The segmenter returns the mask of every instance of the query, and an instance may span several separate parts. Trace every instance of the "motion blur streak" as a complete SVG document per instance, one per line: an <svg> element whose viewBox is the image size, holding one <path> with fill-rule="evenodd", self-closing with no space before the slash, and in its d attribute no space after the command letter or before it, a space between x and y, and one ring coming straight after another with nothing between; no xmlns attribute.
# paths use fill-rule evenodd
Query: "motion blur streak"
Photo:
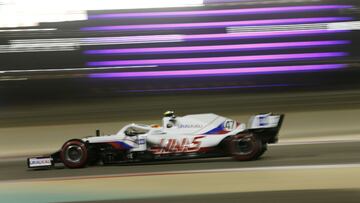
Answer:
<svg viewBox="0 0 360 203"><path fill-rule="evenodd" d="M155 35L135 36L113 37L104 37L82 38L64 38L42 39L28 39L10 40L10 45L0 45L0 52L3 53L26 52L49 51L69 51L76 50L78 46L112 45L121 44L132 44L155 43L183 42L186 41L211 41L230 40L239 39L262 38L287 37L292 37L308 35L318 35L342 33L350 32L349 31L340 29L342 28L330 30L321 29L307 30L298 30L291 28L293 30L283 31L249 32L244 33L214 34L179 35ZM235 29L230 29L229 32L239 32Z"/></svg>
<svg viewBox="0 0 360 203"><path fill-rule="evenodd" d="M315 71L326 70L346 68L346 64L328 64L326 65L315 65L293 66L286 66L268 67L246 68L215 69L195 70L170 71L159 71L137 72L130 72L110 73L106 73L90 74L89 77L94 78L133 78L133 77L137 78L144 77L168 77L191 76L214 76L212 75L221 76L230 75L253 74L280 73L287 72L310 71Z"/></svg>
<svg viewBox="0 0 360 203"><path fill-rule="evenodd" d="M260 38L286 37L297 36L310 35L331 34L348 32L344 30L296 30L294 31L284 31L262 32L258 32L240 33L218 34L210 34L188 35L183 37L187 41L196 41L215 40L226 40L239 39Z"/></svg>
<svg viewBox="0 0 360 203"><path fill-rule="evenodd" d="M124 66L106 67L102 67L84 68L73 68L49 69L36 69L18 70L4 70L0 71L0 74L7 73L23 73L40 72L59 72L66 71L64 72L71 71L80 71L99 70L108 70L121 69L125 69L144 68L153 68L158 67L155 65L151 65L147 66Z"/></svg>
<svg viewBox="0 0 360 203"><path fill-rule="evenodd" d="M77 46L100 45L124 44L128 44L151 43L159 43L176 42L180 42L185 41L182 39L182 35L149 35L145 36L135 36L113 37L98 37L76 38L63 38L41 39L28 39L10 40L10 44L14 46L21 46L26 47L26 46L30 47L35 45L38 46L44 46L48 47L55 44L56 45L63 43L71 43Z"/></svg>
<svg viewBox="0 0 360 203"><path fill-rule="evenodd" d="M230 3L228 2L232 3L235 2L239 2L254 1L252 0L204 0L205 5L206 4L219 3Z"/></svg>
<svg viewBox="0 0 360 203"><path fill-rule="evenodd" d="M106 0L106 2L95 0L75 0L77 1L69 0L56 1L40 0L11 0L9 1L1 1L0 6L0 27L20 27L37 26L41 23L46 22L59 22L72 21L87 20L87 16L86 12L90 10L102 10L125 9L150 8L159 8L203 6L203 0L142 0L121 1L117 0Z"/></svg>
<svg viewBox="0 0 360 203"><path fill-rule="evenodd" d="M207 5L255 5L257 6L263 4L288 4L289 2L289 0L266 0L268 1L260 0L204 0L204 4ZM312 3L315 1L313 0L292 0L291 3ZM316 0L315 2L317 2Z"/></svg>
<svg viewBox="0 0 360 203"><path fill-rule="evenodd" d="M322 23L303 24L287 25L279 25L257 26L241 26L227 27L227 32L231 33L240 32L261 32L280 31L307 30L359 30L360 28L360 22L358 21L351 21L349 22L344 22Z"/></svg>
<svg viewBox="0 0 360 203"><path fill-rule="evenodd" d="M5 53L32 52L54 51L72 51L76 50L76 44L72 43L54 43L50 44L27 44L7 45L0 45L0 53Z"/></svg>
<svg viewBox="0 0 360 203"><path fill-rule="evenodd" d="M320 53L311 53L289 54L262 55L239 56L221 57L194 58L187 58L165 59L139 60L128 60L108 61L88 62L87 65L90 66L101 66L132 65L180 65L203 64L213 64L236 63L244 63L267 62L282 61L301 60L322 59L326 58L347 56L349 54L345 52L324 52Z"/></svg>
<svg viewBox="0 0 360 203"><path fill-rule="evenodd" d="M311 23L330 22L349 21L354 18L348 17L319 17L317 18L301 18L279 19L256 20L238 21L214 22L192 23L185 23L163 24L157 24L135 25L125 25L111 26L107 26L85 27L80 30L87 31L110 31L119 30L126 31L149 30L155 30L178 29L191 29L208 28L206 29L213 28L220 28L230 26L240 26L261 25L265 25L288 24L292 24Z"/></svg>
<svg viewBox="0 0 360 203"><path fill-rule="evenodd" d="M306 35L312 35L331 34L349 32L346 30L333 30L316 29L312 30L299 30L279 31L257 32L240 33L236 33L206 34L182 35L156 35L138 36L116 37L105 37L89 38L85 38L81 40L81 45L95 45L118 44L143 43L173 42L190 41L223 40L241 39L254 38L282 37L286 37Z"/></svg>
<svg viewBox="0 0 360 203"><path fill-rule="evenodd" d="M145 89L125 90L120 90L116 92L123 93L135 93L154 92L183 92L190 91L188 92L195 91L220 90L239 89L249 89L249 88L253 89L262 88L279 87L282 87L295 86L291 84L270 84L268 85L253 85L229 86L209 87L199 87L179 88L175 88L155 89Z"/></svg>
<svg viewBox="0 0 360 203"><path fill-rule="evenodd" d="M284 37L300 36L305 35L315 35L332 34L349 32L345 30L323 30L319 29L317 30L294 30L284 31L262 32L236 33L232 33L226 34L227 33L215 34L205 34L183 35L157 35L137 36L115 37L106 37L86 38L80 39L80 45L100 45L123 44L151 43L179 42L188 41L206 41L229 40L238 39L261 38ZM66 40L65 38L61 40Z"/></svg>
<svg viewBox="0 0 360 203"><path fill-rule="evenodd" d="M186 11L164 12L154 12L132 13L124 13L91 15L87 18L92 19L127 18L145 18L168 17L191 17L210 16L214 16L237 15L261 14L274 13L283 13L300 12L304 12L324 10L331 10L353 8L349 5L318 5L316 6L297 6L279 7L259 8L237 9L217 10L195 11Z"/></svg>
<svg viewBox="0 0 360 203"><path fill-rule="evenodd" d="M41 31L45 31L43 32L50 31L55 31L58 29L56 28L34 28L30 29L10 29L0 30L0 32L26 32Z"/></svg>
<svg viewBox="0 0 360 203"><path fill-rule="evenodd" d="M176 47L171 47L149 48L141 48L119 49L92 50L85 51L84 54L120 54L124 55L133 54L145 54L178 53L184 53L207 52L214 52L235 51L258 50L267 50L283 48L308 48L320 46L324 46L339 45L350 44L350 41L346 40L336 40L332 41L316 41L294 42L265 43L249 44L227 45L201 46Z"/></svg>
<svg viewBox="0 0 360 203"><path fill-rule="evenodd" d="M102 45L121 44L130 44L151 43L159 43L178 42L182 42L184 41L182 35L147 35L145 36L134 36L114 37L105 37L85 38L81 39L80 44L83 45Z"/></svg>

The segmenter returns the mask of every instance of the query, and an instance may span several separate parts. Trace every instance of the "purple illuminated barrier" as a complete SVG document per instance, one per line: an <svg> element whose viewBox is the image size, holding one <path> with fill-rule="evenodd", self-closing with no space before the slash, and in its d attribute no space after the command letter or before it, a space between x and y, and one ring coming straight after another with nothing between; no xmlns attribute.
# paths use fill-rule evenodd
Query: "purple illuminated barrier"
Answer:
<svg viewBox="0 0 360 203"><path fill-rule="evenodd" d="M343 52L325 52L323 53L311 53L289 54L263 55L238 56L218 57L196 58L188 58L166 59L161 59L139 60L128 60L106 61L88 62L87 65L90 66L116 66L139 65L165 65L169 66L176 65L184 65L207 64L214 64L237 63L247 63L266 62L283 61L300 60L319 59L335 57L340 57L348 55L347 53Z"/></svg>
<svg viewBox="0 0 360 203"><path fill-rule="evenodd" d="M119 54L123 55L138 54L149 54L186 53L212 52L242 51L253 50L264 50L279 49L283 48L287 49L294 48L308 48L320 46L324 46L339 45L350 44L350 41L346 40L334 40L332 41L316 41L294 42L289 42L267 43L248 44L226 45L204 46L175 47L148 48L141 48L119 49L90 50L83 52L86 54Z"/></svg>
<svg viewBox="0 0 360 203"><path fill-rule="evenodd" d="M346 68L348 66L344 64L328 64L324 65L311 65L289 66L285 66L263 67L241 68L215 69L186 70L166 71L158 71L136 72L126 72L108 73L104 73L90 74L89 77L92 78L149 78L153 77L157 78L162 77L166 78L173 77L184 77L189 76L193 77L210 76L216 76L239 75L259 74L278 73L298 72L309 71L314 71L329 70Z"/></svg>
<svg viewBox="0 0 360 203"><path fill-rule="evenodd" d="M349 5L316 5L314 6L300 6L278 7L258 8L238 9L216 10L211 10L185 11L163 12L152 12L130 13L102 14L94 15L90 15L88 19L95 19L128 18L145 18L168 17L189 17L210 16L214 16L237 15L261 14L276 13L280 13L301 12L312 11L331 10L353 8Z"/></svg>
<svg viewBox="0 0 360 203"><path fill-rule="evenodd" d="M154 89L145 89L125 90L116 91L119 92L137 93L150 92L163 92L186 91L194 91L213 90L218 90L237 89L241 89L256 88L260 88L279 87L283 87L296 86L293 84L265 84L263 85L253 85L233 86L228 86L208 87L199 87L179 88L174 88Z"/></svg>
<svg viewBox="0 0 360 203"><path fill-rule="evenodd" d="M192 29L207 28L205 29L212 28L221 28L231 26L245 26L268 25L279 25L296 24L317 23L334 22L345 21L349 21L354 18L348 17L319 17L317 18L302 18L280 19L259 20L239 21L213 22L193 23L188 23L166 24L156 24L134 25L105 26L89 27L81 28L82 31L112 31L116 30L123 31L149 30L155 30L178 29Z"/></svg>

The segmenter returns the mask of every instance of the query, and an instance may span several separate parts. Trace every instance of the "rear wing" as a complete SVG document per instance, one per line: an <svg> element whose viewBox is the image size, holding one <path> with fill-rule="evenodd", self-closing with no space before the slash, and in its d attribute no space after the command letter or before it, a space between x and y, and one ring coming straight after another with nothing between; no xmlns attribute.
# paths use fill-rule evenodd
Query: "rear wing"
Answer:
<svg viewBox="0 0 360 203"><path fill-rule="evenodd" d="M278 134L283 122L284 116L284 114L279 114L268 113L264 114L259 114L251 117L248 124L248 130L258 135L262 138L263 142L270 143L276 143L278 140Z"/></svg>

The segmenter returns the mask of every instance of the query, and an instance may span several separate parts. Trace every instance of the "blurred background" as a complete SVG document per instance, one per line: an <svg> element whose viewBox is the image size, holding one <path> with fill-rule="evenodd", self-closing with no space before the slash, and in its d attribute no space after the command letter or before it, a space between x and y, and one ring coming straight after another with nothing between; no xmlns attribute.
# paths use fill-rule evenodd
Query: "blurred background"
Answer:
<svg viewBox="0 0 360 203"><path fill-rule="evenodd" d="M157 123L165 110L174 109L179 115L212 112L246 122L250 115L262 112L278 112L287 114L280 138L287 141L325 142L344 139L348 142L358 141L354 144L331 144L316 148L317 144L278 148L269 157L279 156L279 160L265 159L264 165L270 166L304 164L358 163L359 158L360 82L360 19L359 1L353 0L142 0L123 1L109 0L64 0L60 1L38 0L0 0L0 132L1 142L0 157L6 158L0 170L1 180L11 180L22 178L57 177L57 172L28 173L20 160L9 166L8 158L47 153L57 149L65 141L70 138L93 135L96 129L101 129L104 134L114 133L124 124L131 122ZM232 167L239 167L231 161L225 163L215 161L205 165L193 163L182 169L208 169ZM60 176L104 174L119 173L115 167L87 172L70 173L63 170ZM356 195L325 191L307 196L319 198L331 194L350 196ZM258 164L241 163L241 167L254 167ZM153 166L148 170L157 172L160 167ZM344 182L345 188L355 188L348 182ZM328 155L328 149L332 149L334 154ZM340 200L335 197L325 201ZM301 189L312 188L310 184ZM174 171L179 165L173 165ZM289 197L300 195L293 193ZM314 175L315 179L321 175Z"/></svg>
<svg viewBox="0 0 360 203"><path fill-rule="evenodd" d="M136 1L132 2L120 1L84 1L4 0L0 1L0 111L4 117L1 122L7 122L22 107L43 107L47 105L72 105L79 104L79 108L84 108L84 103L94 104L85 112L104 111L108 114L127 119L133 115L148 115L147 109L157 108L149 101L154 101L161 111L171 108L175 108L185 113L207 112L214 111L218 108L226 108L233 113L246 111L248 104L255 104L250 95L292 94L292 102L298 102L301 107L311 105L322 96L299 102L306 97L293 95L296 93L344 91L338 99L355 102L356 93L346 91L359 89L359 31L360 27L358 1L320 0L304 0L295 1L273 0L260 1L256 0L172 0ZM285 107L289 106L286 102L274 100L265 96L260 102ZM175 105L188 102L189 95L208 101L201 104ZM239 100L230 105L214 101L226 97L235 97ZM52 107L30 113L31 120L38 116L36 112L52 110ZM110 102L117 108L105 111ZM59 116L51 115L42 120L47 121ZM87 119L91 116L97 118L102 114L88 114ZM122 107L136 101L141 104ZM265 107L265 111L278 111ZM124 115L122 111L131 111ZM246 101L246 106L239 104ZM255 107L263 107L264 103Z"/></svg>
<svg viewBox="0 0 360 203"><path fill-rule="evenodd" d="M209 92L225 92L236 94L243 92L315 91L319 90L358 89L359 33L360 28L358 2L329 0L319 1L288 1L278 0L254 1L202 0L170 1L158 0L129 3L122 1L111 1L107 3L96 1L60 1L52 2L40 0L25 1L15 0L1 0L0 5L0 62L1 101L4 105L22 102L43 102L47 100L71 100L95 98L141 96L152 94L171 94Z"/></svg>

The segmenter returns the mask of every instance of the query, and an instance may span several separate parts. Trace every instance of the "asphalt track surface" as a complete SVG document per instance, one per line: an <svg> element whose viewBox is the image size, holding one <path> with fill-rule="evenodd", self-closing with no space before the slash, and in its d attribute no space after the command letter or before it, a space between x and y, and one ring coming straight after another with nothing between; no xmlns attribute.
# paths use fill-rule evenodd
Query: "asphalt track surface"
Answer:
<svg viewBox="0 0 360 203"><path fill-rule="evenodd" d="M24 179L61 178L71 179L71 177L86 176L113 175L122 175L141 173L156 173L176 171L216 169L242 168L255 167L287 166L333 164L349 164L360 163L360 142L346 142L342 143L303 144L298 145L270 146L268 150L260 160L244 162L238 162L229 157L220 158L200 159L165 161L150 162L146 163L126 164L118 164L107 166L96 166L80 169L67 169L60 165L53 169L49 170L37 170L27 169L26 163L26 159L3 162L0 163L0 181Z"/></svg>
<svg viewBox="0 0 360 203"><path fill-rule="evenodd" d="M264 192L235 193L216 194L204 195L195 195L183 196L171 197L143 199L129 200L123 201L117 200L95 201L94 202L88 201L86 203L94 203L98 202L105 203L115 203L119 202L136 203L163 203L167 202L178 203L186 202L209 203L216 203L220 202L225 203L241 202L252 203L266 202L271 203L295 203L314 202L321 203L319 202L334 203L344 202L351 203L358 203L360 198L360 190L301 190L299 191L286 191ZM77 202L80 203L84 203L86 202Z"/></svg>
<svg viewBox="0 0 360 203"><path fill-rule="evenodd" d="M41 180L50 180L53 178L62 180L69 180L83 177L89 179L103 176L126 177L152 173L157 174L180 171L218 169L261 168L291 166L306 166L354 164L360 164L360 141L347 142L327 143L315 143L287 145L274 145L270 146L268 151L260 160L245 162L238 162L228 158L197 159L189 160L166 161L137 164L120 164L109 166L96 166L80 169L67 169L61 166L55 168L50 170L30 170L26 168L25 160L2 161L0 164L0 182L5 182ZM247 192L208 194L170 196L168 197L157 197L122 200L97 200L92 202L102 202L106 203L119 202L127 202L131 203L146 202L207 202L214 203L219 201L224 203L233 202L287 202L328 202L332 203L339 202L359 202L360 196L360 190L355 188L351 189L329 189L307 190L269 191Z"/></svg>

